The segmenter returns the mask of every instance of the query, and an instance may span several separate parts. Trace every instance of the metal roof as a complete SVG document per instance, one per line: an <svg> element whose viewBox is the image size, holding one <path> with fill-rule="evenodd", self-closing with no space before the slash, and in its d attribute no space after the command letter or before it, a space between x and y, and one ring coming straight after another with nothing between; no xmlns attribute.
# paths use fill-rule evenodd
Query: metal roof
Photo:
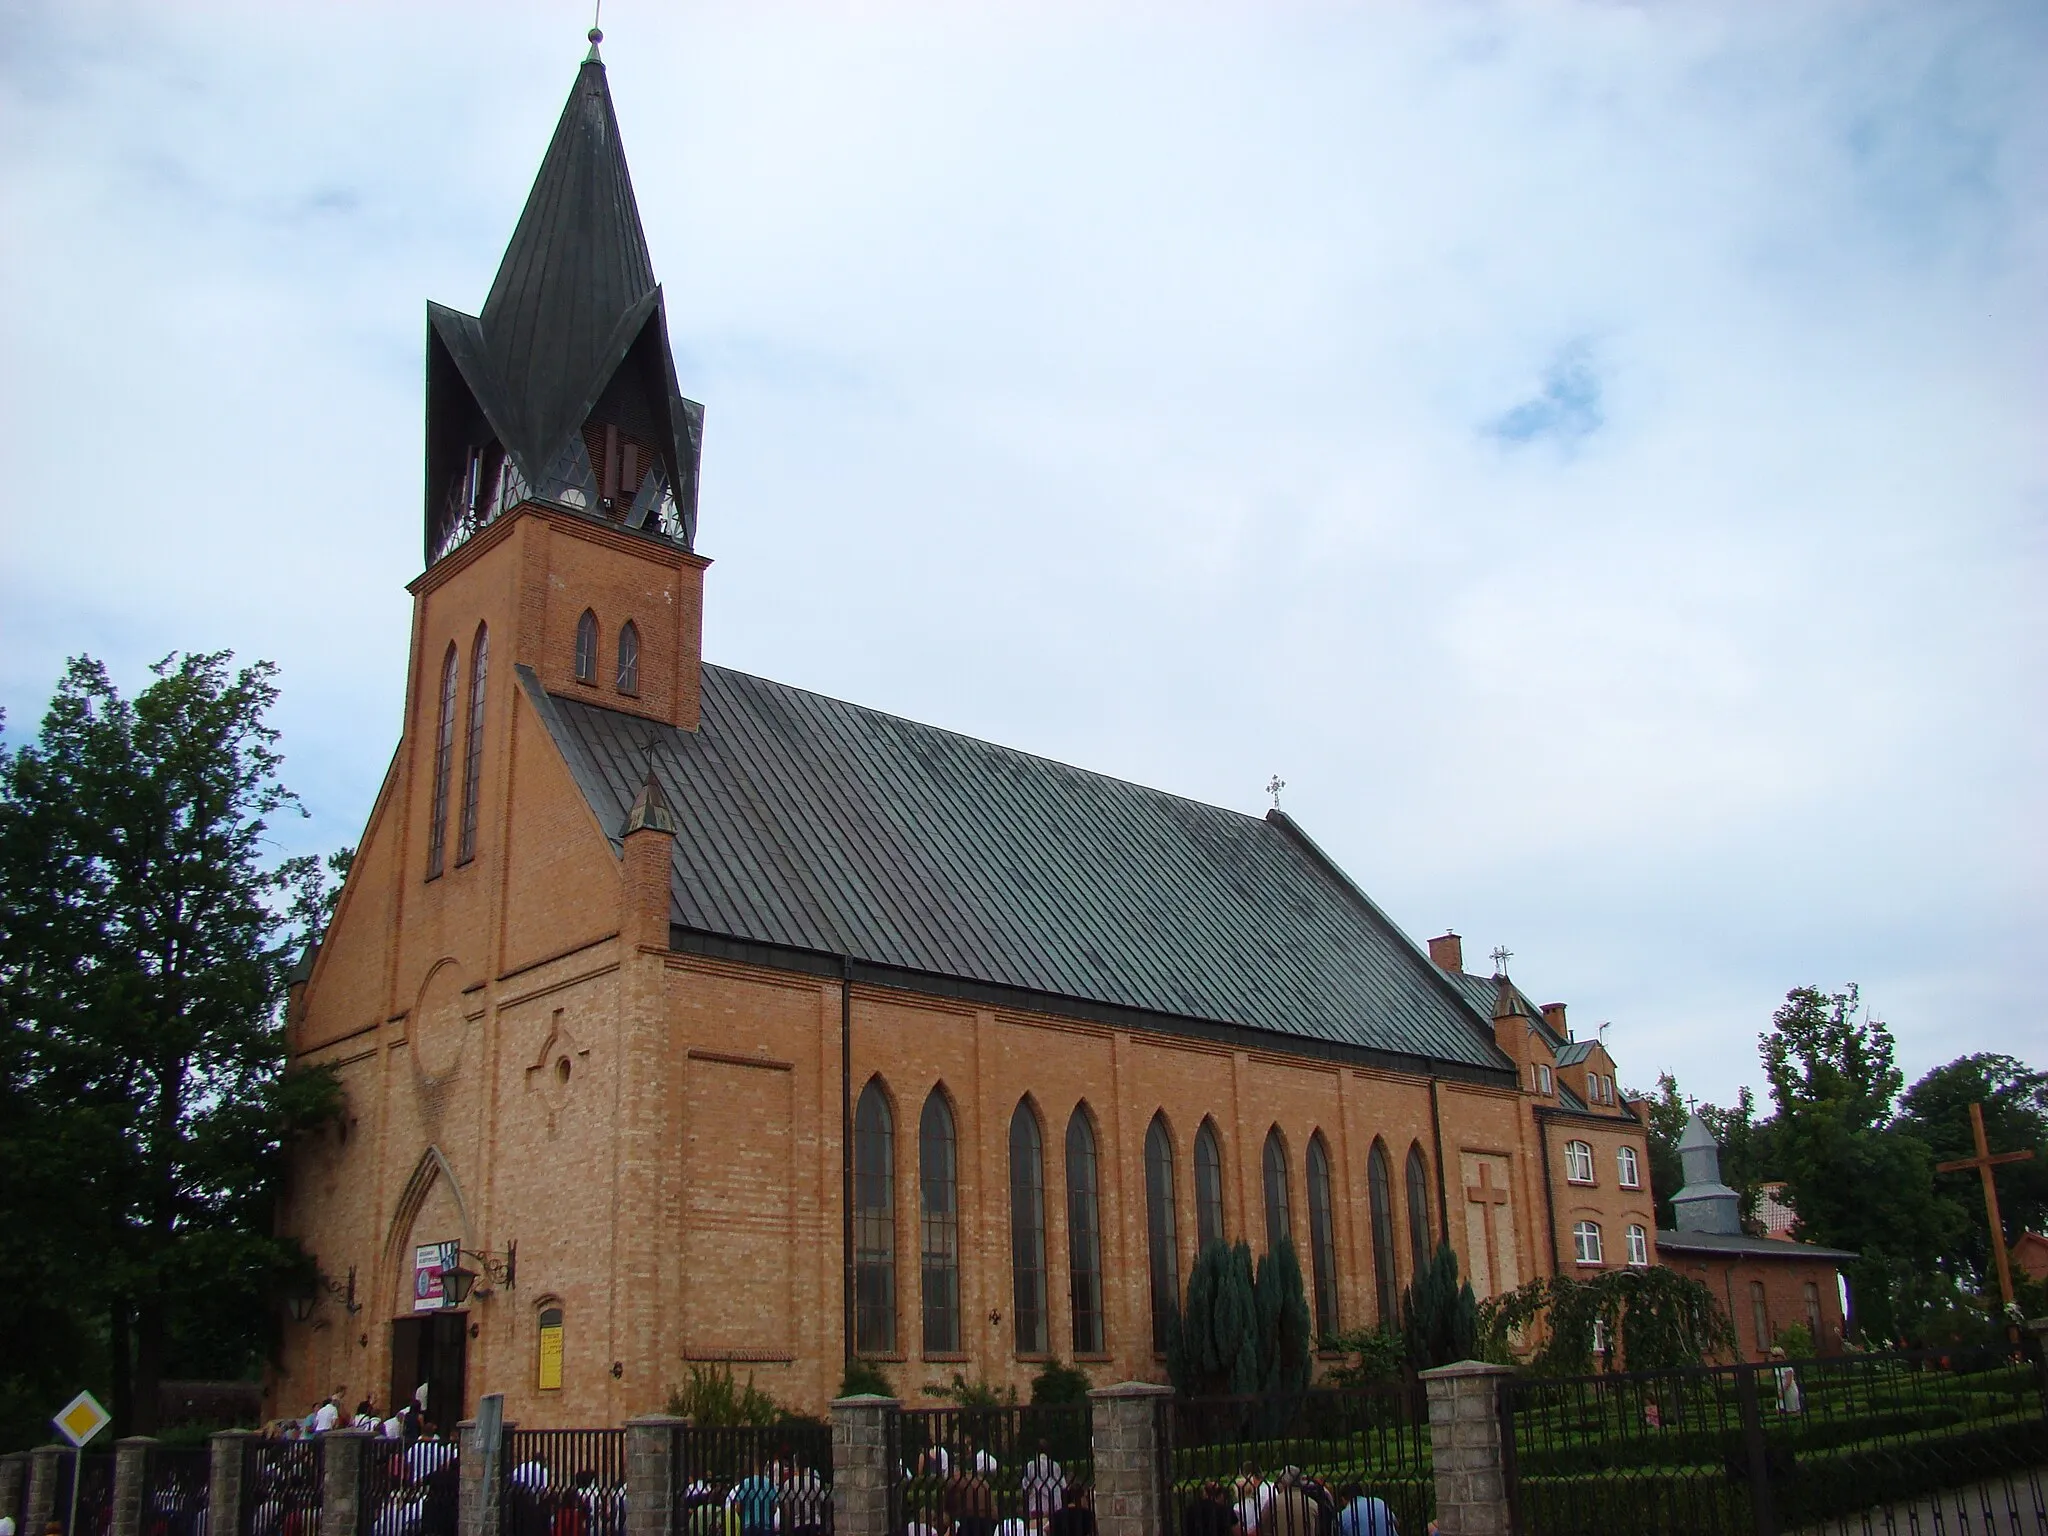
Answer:
<svg viewBox="0 0 2048 1536"><path fill-rule="evenodd" d="M1858 1253L1780 1239L1763 1238L1746 1235L1660 1230L1655 1235L1657 1248L1674 1252L1732 1256L1749 1256L1790 1260L1799 1259L1849 1262L1861 1257Z"/></svg>
<svg viewBox="0 0 2048 1536"><path fill-rule="evenodd" d="M1585 1060L1590 1054L1596 1041L1589 1039L1584 1040L1569 1040L1559 1047L1555 1056L1556 1064L1560 1067L1575 1065Z"/></svg>
<svg viewBox="0 0 2048 1536"><path fill-rule="evenodd" d="M1500 976L1484 976L1458 971L1444 973L1474 1010L1483 1018L1490 1020L1496 1016L1500 1001ZM1525 1015L1554 1053L1566 1042L1545 1020L1540 1009L1517 987L1510 983L1512 999L1519 1004L1518 1014Z"/></svg>
<svg viewBox="0 0 2048 1536"><path fill-rule="evenodd" d="M519 673L600 822L615 838L650 769L676 810L671 919L681 929L978 983L1496 1073L1513 1071L1493 1044L1491 1029L1433 964L1282 813L1251 817L709 664L704 667L701 728L693 733L544 691L528 668Z"/></svg>

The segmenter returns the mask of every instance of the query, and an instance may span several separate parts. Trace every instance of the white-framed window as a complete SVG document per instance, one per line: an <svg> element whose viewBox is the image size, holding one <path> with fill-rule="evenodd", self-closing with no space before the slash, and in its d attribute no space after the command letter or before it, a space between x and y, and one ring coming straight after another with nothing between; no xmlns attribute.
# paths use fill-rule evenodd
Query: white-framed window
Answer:
<svg viewBox="0 0 2048 1536"><path fill-rule="evenodd" d="M1592 1337L1592 1351L1597 1356L1604 1356L1608 1353L1610 1341L1606 1321L1602 1318L1595 1318L1593 1322Z"/></svg>
<svg viewBox="0 0 2048 1536"><path fill-rule="evenodd" d="M1596 1265L1603 1263L1601 1231L1597 1222L1581 1221L1574 1226L1574 1244L1576 1261L1581 1264Z"/></svg>
<svg viewBox="0 0 2048 1536"><path fill-rule="evenodd" d="M1617 1153L1619 1184L1625 1188L1641 1188L1639 1155L1633 1146L1621 1146Z"/></svg>
<svg viewBox="0 0 2048 1536"><path fill-rule="evenodd" d="M1627 1252L1627 1261L1630 1266L1645 1267L1650 1263L1648 1239L1646 1229L1641 1224L1629 1224L1626 1230Z"/></svg>
<svg viewBox="0 0 2048 1536"><path fill-rule="evenodd" d="M1567 1180L1576 1184L1592 1184L1595 1178L1594 1171L1593 1150L1589 1143L1574 1140L1567 1143L1565 1148Z"/></svg>
<svg viewBox="0 0 2048 1536"><path fill-rule="evenodd" d="M1552 1071L1548 1065L1538 1064L1535 1069L1537 1093L1548 1095L1553 1092Z"/></svg>

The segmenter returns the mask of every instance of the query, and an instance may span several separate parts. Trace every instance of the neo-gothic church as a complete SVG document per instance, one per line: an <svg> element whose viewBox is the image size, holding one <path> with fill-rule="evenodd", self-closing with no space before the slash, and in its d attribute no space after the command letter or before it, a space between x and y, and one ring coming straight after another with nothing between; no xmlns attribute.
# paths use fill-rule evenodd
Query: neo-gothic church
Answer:
<svg viewBox="0 0 2048 1536"><path fill-rule="evenodd" d="M298 1408L337 1385L388 1402L429 1383L429 1415L448 1425L493 1391L526 1427L611 1423L658 1408L694 1362L728 1362L786 1403L819 1408L853 1353L874 1359L905 1394L959 1374L1021 1386L1048 1356L1076 1361L1097 1381L1164 1378L1158 1327L1202 1243L1294 1244L1323 1333L1385 1319L1423 1256L1447 1236L1482 1295L1546 1274L1655 1262L1646 1142L1600 1043L1572 1039L1561 1005L1534 1006L1506 977L1467 974L1455 934L1417 946L1286 816L1219 809L706 662L697 479L704 412L683 397L603 66L593 41L481 312L428 307L424 571L417 577L404 725L330 928L292 989L293 1058L338 1069L346 1122L299 1152L285 1219L333 1283L288 1335L273 1400Z"/></svg>

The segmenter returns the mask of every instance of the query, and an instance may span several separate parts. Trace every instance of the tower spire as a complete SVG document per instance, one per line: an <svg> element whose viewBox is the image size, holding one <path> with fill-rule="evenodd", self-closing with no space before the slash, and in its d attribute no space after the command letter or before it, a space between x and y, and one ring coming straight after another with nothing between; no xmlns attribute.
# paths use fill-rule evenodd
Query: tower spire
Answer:
<svg viewBox="0 0 2048 1536"><path fill-rule="evenodd" d="M430 561L521 500L539 499L692 544L702 410L678 392L660 287L654 277L594 24L590 45L479 316L429 305L427 552Z"/></svg>

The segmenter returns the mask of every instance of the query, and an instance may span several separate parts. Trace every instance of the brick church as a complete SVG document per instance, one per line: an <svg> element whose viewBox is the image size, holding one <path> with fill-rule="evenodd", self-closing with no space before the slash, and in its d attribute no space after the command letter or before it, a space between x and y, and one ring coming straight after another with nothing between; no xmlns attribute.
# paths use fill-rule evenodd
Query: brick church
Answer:
<svg viewBox="0 0 2048 1536"><path fill-rule="evenodd" d="M1546 1274L1654 1262L1646 1137L1616 1093L1613 1061L1502 975L1468 974L1455 934L1418 946L1283 812L1250 817L718 666L703 659L697 484L703 409L683 397L595 36L480 313L428 306L423 571L416 580L404 725L330 928L292 988L293 1059L339 1070L346 1121L298 1153L285 1218L328 1280L287 1336L272 1403L298 1412L336 1385L384 1404L429 1383L429 1415L450 1424L490 1390L529 1428L610 1423L658 1408L694 1362L725 1362L786 1403L819 1409L858 1353L908 1396L958 1374L1021 1387L1049 1356L1077 1362L1097 1381L1165 1378L1157 1325L1205 1242L1294 1243L1322 1333L1388 1319L1421 1258L1447 1235L1482 1296Z"/></svg>

